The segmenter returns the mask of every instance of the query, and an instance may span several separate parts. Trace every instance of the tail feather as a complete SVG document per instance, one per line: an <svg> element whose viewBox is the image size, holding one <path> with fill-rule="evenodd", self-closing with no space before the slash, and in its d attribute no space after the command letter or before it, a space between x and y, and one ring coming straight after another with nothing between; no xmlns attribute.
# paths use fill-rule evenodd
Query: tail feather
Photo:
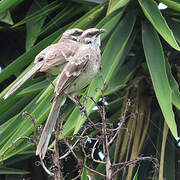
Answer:
<svg viewBox="0 0 180 180"><path fill-rule="evenodd" d="M27 80L40 69L43 64L43 62L36 64L33 68L24 75L12 88L7 92L3 98L6 99L12 94L20 87L23 85L21 84L25 84L23 83Z"/></svg>
<svg viewBox="0 0 180 180"><path fill-rule="evenodd" d="M58 118L59 112L61 107L64 103L66 99L66 97L62 95L63 96L58 97L55 102L54 100L52 106L52 107L49 115L44 128L42 133L40 139L38 146L37 145L36 155L38 155L43 159L44 159L46 152L48 148L48 146L52 132L55 126L56 122Z"/></svg>

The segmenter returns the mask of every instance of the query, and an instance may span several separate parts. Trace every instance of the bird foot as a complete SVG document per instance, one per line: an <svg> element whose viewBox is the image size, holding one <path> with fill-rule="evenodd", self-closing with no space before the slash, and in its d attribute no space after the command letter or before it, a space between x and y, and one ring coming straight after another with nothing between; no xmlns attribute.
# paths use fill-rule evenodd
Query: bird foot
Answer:
<svg viewBox="0 0 180 180"><path fill-rule="evenodd" d="M85 105L79 101L80 100L75 97L70 96L72 95L66 94L68 97L68 98L72 100L78 108L79 109L82 116L85 115L83 116L87 117L87 113Z"/></svg>

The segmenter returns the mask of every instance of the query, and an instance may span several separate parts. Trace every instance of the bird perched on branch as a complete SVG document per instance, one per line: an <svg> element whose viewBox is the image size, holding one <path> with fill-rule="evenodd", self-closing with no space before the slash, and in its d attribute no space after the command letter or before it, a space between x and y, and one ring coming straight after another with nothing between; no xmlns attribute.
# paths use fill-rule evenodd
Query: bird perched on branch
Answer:
<svg viewBox="0 0 180 180"><path fill-rule="evenodd" d="M81 29L76 28L65 31L62 36L58 43L54 44L53 44L49 46L43 50L36 56L34 61L35 65L32 69L25 74L12 88L5 94L4 99L6 99L12 94L27 80L33 75L38 72L46 72L51 74L54 75L60 74L66 63L71 60L77 50L79 46L79 41L80 37L83 32Z"/></svg>
<svg viewBox="0 0 180 180"><path fill-rule="evenodd" d="M42 133L40 139L39 143L37 147L36 154L40 156L40 158L44 159L48 146L52 132L58 118L59 112L61 107L64 103L66 99L67 94L73 94L79 91L87 86L96 75L98 72L100 68L101 61L100 46L100 34L106 31L102 29L91 28L83 32L80 38L80 44L78 50L72 58L65 66L59 78L56 83L55 90L55 94L52 100L52 107L46 123Z"/></svg>

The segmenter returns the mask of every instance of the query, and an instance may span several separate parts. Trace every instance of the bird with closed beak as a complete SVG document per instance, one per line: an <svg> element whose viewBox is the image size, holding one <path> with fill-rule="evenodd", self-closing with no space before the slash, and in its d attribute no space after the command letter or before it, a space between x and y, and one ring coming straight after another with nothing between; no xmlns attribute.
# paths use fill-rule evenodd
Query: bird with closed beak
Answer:
<svg viewBox="0 0 180 180"><path fill-rule="evenodd" d="M36 56L34 61L35 65L32 69L25 74L12 88L7 92L3 98L6 99L12 94L19 88L33 75L38 72L46 72L51 74L54 75L60 74L66 63L69 62L74 55L78 48L80 43L79 44L80 37L83 32L81 29L75 28L65 31L62 36L58 43L54 44L53 44L49 46L43 50Z"/></svg>
<svg viewBox="0 0 180 180"><path fill-rule="evenodd" d="M36 154L40 156L40 158L44 159L48 146L52 132L58 118L59 112L61 107L64 103L66 99L67 94L72 95L78 92L82 89L86 87L96 75L100 69L101 61L100 47L101 43L100 38L101 33L106 31L103 29L90 28L90 29L85 30L82 34L80 38L80 43L79 47L77 51L70 61L66 64L59 78L56 83L55 90L55 94L52 100L52 106L49 115L42 133L40 139L39 143L37 147Z"/></svg>

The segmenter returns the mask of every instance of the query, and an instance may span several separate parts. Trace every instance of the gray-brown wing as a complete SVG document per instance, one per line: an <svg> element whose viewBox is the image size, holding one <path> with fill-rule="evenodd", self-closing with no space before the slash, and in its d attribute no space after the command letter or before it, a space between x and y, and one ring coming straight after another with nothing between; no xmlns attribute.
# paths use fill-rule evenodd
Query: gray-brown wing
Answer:
<svg viewBox="0 0 180 180"><path fill-rule="evenodd" d="M77 58L77 56L73 58L71 62L70 62L66 65L57 82L55 87L55 91L56 95L54 96L57 96L63 92L77 77L78 79L78 77L84 70L85 69L89 59L89 56L87 55L83 56L81 58Z"/></svg>
<svg viewBox="0 0 180 180"><path fill-rule="evenodd" d="M68 62L69 58L73 56L77 47L77 45L74 45L70 46L69 43L59 43L52 45L46 48L42 54L44 53L45 54L44 59L45 57L45 62L40 71L46 71L50 69L51 68L66 64Z"/></svg>

